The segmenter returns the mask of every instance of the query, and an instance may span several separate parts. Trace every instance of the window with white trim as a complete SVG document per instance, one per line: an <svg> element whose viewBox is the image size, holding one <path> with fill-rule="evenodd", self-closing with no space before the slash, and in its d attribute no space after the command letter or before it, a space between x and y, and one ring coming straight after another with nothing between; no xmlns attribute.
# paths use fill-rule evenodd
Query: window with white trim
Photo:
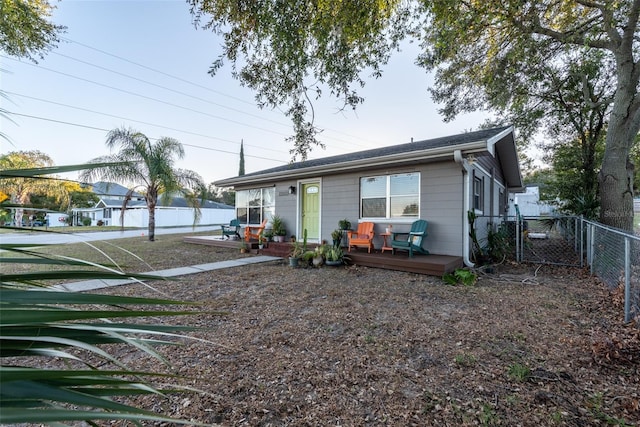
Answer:
<svg viewBox="0 0 640 427"><path fill-rule="evenodd" d="M265 219L270 219L275 213L275 187L269 187L267 188L261 188L236 191L235 196L236 200L235 207L237 219L244 225L254 225L259 224Z"/></svg>
<svg viewBox="0 0 640 427"><path fill-rule="evenodd" d="M420 172L411 173L363 177L360 180L360 218L381 219L402 218L419 218L420 192Z"/></svg>
<svg viewBox="0 0 640 427"><path fill-rule="evenodd" d="M474 177L473 184L473 206L474 210L479 211L483 211L483 195L484 191L483 180L478 177Z"/></svg>

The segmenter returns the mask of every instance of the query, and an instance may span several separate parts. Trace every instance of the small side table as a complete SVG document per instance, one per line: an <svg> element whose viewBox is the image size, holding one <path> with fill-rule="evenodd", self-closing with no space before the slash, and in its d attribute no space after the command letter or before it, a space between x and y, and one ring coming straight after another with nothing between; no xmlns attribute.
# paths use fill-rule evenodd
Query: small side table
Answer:
<svg viewBox="0 0 640 427"><path fill-rule="evenodd" d="M382 236L383 240L383 244L381 249L381 253L384 253L385 250L390 250L393 254L393 249L389 244L387 239L393 234L389 233L388 233L384 232L386 233L381 233L380 236Z"/></svg>

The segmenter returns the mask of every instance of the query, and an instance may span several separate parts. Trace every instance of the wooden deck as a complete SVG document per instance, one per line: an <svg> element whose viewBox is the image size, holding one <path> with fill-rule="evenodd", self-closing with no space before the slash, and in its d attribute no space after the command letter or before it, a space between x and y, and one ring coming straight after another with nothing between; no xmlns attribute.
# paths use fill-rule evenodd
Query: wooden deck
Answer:
<svg viewBox="0 0 640 427"><path fill-rule="evenodd" d="M407 252L399 251L392 255L390 251L383 253L377 252L369 254L364 250L354 250L346 253L350 260L350 264L430 275L440 276L463 266L462 257L435 254L427 255L415 254L413 258L409 258ZM183 238L186 243L200 244L239 249L241 241L237 240L221 240L220 236L194 236ZM291 246L291 243L278 243L270 242L267 248L259 250L256 241L251 245L251 252L274 256L287 257ZM312 247L316 245L308 245Z"/></svg>

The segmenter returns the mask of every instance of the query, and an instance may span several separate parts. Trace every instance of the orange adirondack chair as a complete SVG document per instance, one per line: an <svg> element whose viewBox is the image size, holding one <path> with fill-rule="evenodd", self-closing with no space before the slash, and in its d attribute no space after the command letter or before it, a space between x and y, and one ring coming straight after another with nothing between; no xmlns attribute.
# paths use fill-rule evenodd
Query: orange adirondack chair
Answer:
<svg viewBox="0 0 640 427"><path fill-rule="evenodd" d="M258 226L246 226L244 230L245 234L245 241L249 243L252 238L258 239L262 234L266 226L268 220L264 219L262 223Z"/></svg>
<svg viewBox="0 0 640 427"><path fill-rule="evenodd" d="M348 251L351 252L351 247L357 247L362 246L367 247L369 254L373 248L374 227L374 223L370 222L360 222L357 231L347 231L348 243Z"/></svg>

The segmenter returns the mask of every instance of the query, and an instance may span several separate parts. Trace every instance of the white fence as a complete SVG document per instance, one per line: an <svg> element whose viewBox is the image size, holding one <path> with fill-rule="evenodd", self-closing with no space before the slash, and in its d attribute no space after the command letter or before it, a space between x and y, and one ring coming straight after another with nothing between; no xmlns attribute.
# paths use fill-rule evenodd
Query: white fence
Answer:
<svg viewBox="0 0 640 427"><path fill-rule="evenodd" d="M97 225L98 221L102 221L102 224L110 226L119 226L143 228L148 227L149 215L148 209L146 208L126 209L123 222L121 219L121 209L113 209L109 210L110 218L104 217L105 209L86 209L82 210L82 216L90 218L93 225ZM156 207L155 214L155 227L192 226L194 223L194 210L191 208L175 207ZM201 210L201 217L197 224L198 225L228 224L231 220L235 218L235 209L217 209L205 208ZM81 218L76 218L78 223Z"/></svg>

